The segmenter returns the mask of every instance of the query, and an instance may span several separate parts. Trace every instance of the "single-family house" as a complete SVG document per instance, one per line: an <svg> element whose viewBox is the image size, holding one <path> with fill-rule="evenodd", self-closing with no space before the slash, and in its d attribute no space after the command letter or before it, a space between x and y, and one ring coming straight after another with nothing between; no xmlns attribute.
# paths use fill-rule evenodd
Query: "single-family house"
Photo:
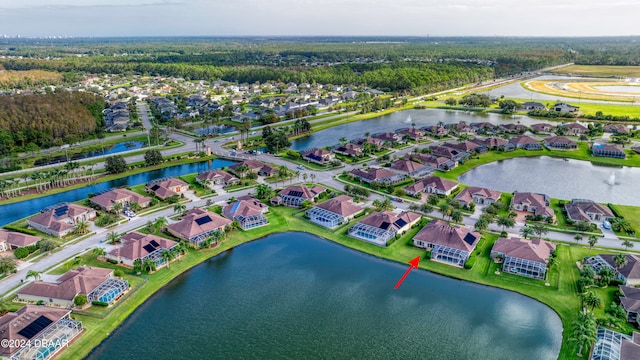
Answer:
<svg viewBox="0 0 640 360"><path fill-rule="evenodd" d="M626 285L633 286L640 285L640 255L631 255L629 254L625 255L626 264L618 269L614 259L616 255L610 254L601 254L585 259L585 265L591 266L597 274L602 267L608 267L615 273L617 278L622 281Z"/></svg>
<svg viewBox="0 0 640 360"><path fill-rule="evenodd" d="M18 290L17 295L17 300L22 302L31 303L35 303L42 302L44 305L71 309L74 305L74 300L77 295L85 295L90 303L96 301L110 304L114 302L129 289L128 281L113 277L114 270L110 269L95 267L79 267L75 270L69 270L58 278L55 282L35 281Z"/></svg>
<svg viewBox="0 0 640 360"><path fill-rule="evenodd" d="M469 159L471 155L465 151L461 151L451 147L445 146L432 146L428 148L430 149L432 155L440 157L444 157L456 162L464 162L464 160Z"/></svg>
<svg viewBox="0 0 640 360"><path fill-rule="evenodd" d="M443 195L447 196L451 194L459 185L459 184L453 181L435 176L429 176L409 186L403 188L406 193L412 196L416 196L421 193L425 193Z"/></svg>
<svg viewBox="0 0 640 360"><path fill-rule="evenodd" d="M419 141L424 139L425 137L425 131L417 128L411 127L410 128L406 128L398 129L396 131L402 138L409 139L415 141Z"/></svg>
<svg viewBox="0 0 640 360"><path fill-rule="evenodd" d="M391 132L387 132L383 133L380 133L372 135L372 137L378 139L382 141L386 144L388 145L396 143L400 143L404 141L403 140L402 138L399 134Z"/></svg>
<svg viewBox="0 0 640 360"><path fill-rule="evenodd" d="M377 138L371 137L365 137L367 138L360 139L355 142L355 144L362 146L366 143L368 143L373 149L377 150L381 149L385 147L385 142L382 140Z"/></svg>
<svg viewBox="0 0 640 360"><path fill-rule="evenodd" d="M267 177L273 175L278 171L269 165L257 160L245 160L229 167L229 170L241 178L245 177L248 172L252 172L258 175Z"/></svg>
<svg viewBox="0 0 640 360"><path fill-rule="evenodd" d="M531 131L535 133L546 133L550 134L551 133L555 130L555 126L552 125L547 123L537 123L530 126Z"/></svg>
<svg viewBox="0 0 640 360"><path fill-rule="evenodd" d="M539 239L508 238L500 237L495 242L490 254L493 259L502 259L502 271L505 272L536 279L545 279L547 265L549 258L555 250L555 244Z"/></svg>
<svg viewBox="0 0 640 360"><path fill-rule="evenodd" d="M472 129L478 134L494 134L496 129L494 124L487 122L475 122L469 124Z"/></svg>
<svg viewBox="0 0 640 360"><path fill-rule="evenodd" d="M629 134L630 130L626 125L622 124L607 124L603 126L603 131L608 133L619 134Z"/></svg>
<svg viewBox="0 0 640 360"><path fill-rule="evenodd" d="M39 214L27 220L29 227L53 236L60 238L67 235L73 231L75 225L80 222L92 220L96 218L96 211L90 208L74 204L65 203L61 203L45 209Z"/></svg>
<svg viewBox="0 0 640 360"><path fill-rule="evenodd" d="M430 135L434 137L440 137L445 136L449 133L448 129L442 126L437 125L433 125L431 126L427 126L420 128Z"/></svg>
<svg viewBox="0 0 640 360"><path fill-rule="evenodd" d="M589 200L579 199L573 199L571 203L565 204L565 209L567 213L567 218L575 222L582 221L596 222L600 223L611 218L616 217L608 207Z"/></svg>
<svg viewBox="0 0 640 360"><path fill-rule="evenodd" d="M341 145L334 148L333 151L334 153L339 154L346 156L355 157L362 156L363 154L362 146L354 143L348 143L350 144Z"/></svg>
<svg viewBox="0 0 640 360"><path fill-rule="evenodd" d="M519 124L507 123L509 124L502 124L498 127L502 132L516 134L521 134L525 133L528 129L526 126Z"/></svg>
<svg viewBox="0 0 640 360"><path fill-rule="evenodd" d="M640 324L640 288L628 286L620 285L619 288L621 295L619 298L620 304L623 307L627 314L627 320L636 326Z"/></svg>
<svg viewBox="0 0 640 360"><path fill-rule="evenodd" d="M223 209L223 214L228 218L238 222L242 230L247 230L268 224L268 220L264 214L268 212L268 206L260 201L250 196L244 196L237 199L237 201L227 205Z"/></svg>
<svg viewBox="0 0 640 360"><path fill-rule="evenodd" d="M48 360L53 358L63 350L83 331L82 322L70 318L71 310L31 305L27 305L16 312L9 312L0 317L0 342L7 345L0 347L0 357L7 359L37 359ZM64 341L53 341L57 339L64 339ZM49 346L41 346L46 342Z"/></svg>
<svg viewBox="0 0 640 360"><path fill-rule="evenodd" d="M174 195L179 195L185 193L189 188L189 184L179 179L173 178L169 178L165 179L161 179L157 180L151 182L146 185L147 192L153 193L157 197L163 200Z"/></svg>
<svg viewBox="0 0 640 360"><path fill-rule="evenodd" d="M431 166L409 160L400 159L393 162L390 167L391 170L408 177L420 178L429 175L435 171Z"/></svg>
<svg viewBox="0 0 640 360"><path fill-rule="evenodd" d="M431 260L462 267L465 263L470 255L474 250L482 235L467 228L456 225L452 226L448 223L444 221L434 219L426 225L414 236L413 241L414 246L431 251Z"/></svg>
<svg viewBox="0 0 640 360"><path fill-rule="evenodd" d="M575 122L564 124L559 127L559 128L563 129L564 132L568 135L577 136L585 134L589 131L587 127L581 124L576 122Z"/></svg>
<svg viewBox="0 0 640 360"><path fill-rule="evenodd" d="M353 198L345 195L340 195L319 204L308 210L307 210L306 214L312 222L328 228L334 228L348 222L358 214L364 211L364 208L357 205L352 202Z"/></svg>
<svg viewBox="0 0 640 360"><path fill-rule="evenodd" d="M231 174L223 170L216 169L207 171L201 173L196 176L196 182L207 188L212 189L217 185L228 186L238 184L240 180Z"/></svg>
<svg viewBox="0 0 640 360"><path fill-rule="evenodd" d="M405 176L384 168L375 168L371 167L365 171L360 169L353 169L350 173L354 178L358 180L366 183L370 183L375 182L387 184L395 184L404 180Z"/></svg>
<svg viewBox="0 0 640 360"><path fill-rule="evenodd" d="M550 108L554 111L564 113L571 113L575 112L579 110L579 107L570 105L566 103L556 103Z"/></svg>
<svg viewBox="0 0 640 360"><path fill-rule="evenodd" d="M522 135L511 138L508 140L514 147L518 149L533 150L541 150L542 148L540 143L534 139L526 135Z"/></svg>
<svg viewBox="0 0 640 360"><path fill-rule="evenodd" d="M182 240L189 241L192 245L200 247L210 236L217 236L224 231L227 226L231 225L232 221L221 216L215 213L198 208L194 208L189 211L180 221L167 226L167 230L173 235Z"/></svg>
<svg viewBox="0 0 640 360"><path fill-rule="evenodd" d="M469 140L479 145L487 147L487 149L496 150L511 151L515 149L515 145L511 143L504 139L496 137L491 137L484 139L475 139Z"/></svg>
<svg viewBox="0 0 640 360"><path fill-rule="evenodd" d="M126 189L114 189L95 196L89 199L91 203L95 204L105 211L112 211L115 204L122 204L124 209L134 203L137 203L142 208L148 207L152 198L147 197Z"/></svg>
<svg viewBox="0 0 640 360"><path fill-rule="evenodd" d="M444 143L443 146L451 148L456 150L460 152L465 152L470 154L475 153L483 153L487 152L487 148L476 143L471 141L464 141L456 143Z"/></svg>
<svg viewBox="0 0 640 360"><path fill-rule="evenodd" d="M0 229L0 251L6 251L28 246L35 245L42 238L35 236L18 232L11 231L3 229Z"/></svg>
<svg viewBox="0 0 640 360"><path fill-rule="evenodd" d="M302 154L303 159L320 165L324 165L329 163L335 159L335 154L328 150L322 149L312 149L314 150L307 151Z"/></svg>
<svg viewBox="0 0 640 360"><path fill-rule="evenodd" d="M623 334L603 327L598 327L596 334L596 338L591 355L591 360L633 360L640 359L640 333L634 331L632 335Z"/></svg>
<svg viewBox="0 0 640 360"><path fill-rule="evenodd" d="M570 150L577 149L577 144L569 138L562 136L552 136L554 137L545 138L543 141L544 146L551 150L552 149Z"/></svg>
<svg viewBox="0 0 640 360"><path fill-rule="evenodd" d="M301 207L303 202L306 201L315 202L318 196L326 190L324 187L318 186L316 185L310 188L304 185L293 185L285 188L278 193L281 201L278 205L282 204L289 207Z"/></svg>
<svg viewBox="0 0 640 360"><path fill-rule="evenodd" d="M550 207L550 201L548 196L544 194L525 192L515 192L511 202L511 206L514 210L533 213L535 216L540 215L546 217L551 217L555 219L555 213Z"/></svg>
<svg viewBox="0 0 640 360"><path fill-rule="evenodd" d="M527 111L538 110L546 110L546 106L541 103L537 102L525 102L520 105L520 106L523 110Z"/></svg>
<svg viewBox="0 0 640 360"><path fill-rule="evenodd" d="M421 217L420 215L412 212L404 212L397 214L391 211L384 211L380 212L375 212L370 214L349 228L348 233L349 236L380 246L385 247L389 241L397 234L402 234L418 222Z"/></svg>
<svg viewBox="0 0 640 360"><path fill-rule="evenodd" d="M464 205L468 205L473 202L477 205L483 206L487 206L492 204L499 200L501 192L479 187L469 187L462 190L458 193L454 199L460 203Z"/></svg>
<svg viewBox="0 0 640 360"><path fill-rule="evenodd" d="M626 154L623 149L616 145L610 144L604 144L594 143L591 148L592 156L601 157L605 157L625 159L626 158Z"/></svg>
<svg viewBox="0 0 640 360"><path fill-rule="evenodd" d="M162 252L169 251L175 247L178 243L168 239L150 234L145 234L135 231L121 236L121 245L106 254L105 258L113 260L120 264L130 267L133 267L136 260L144 262L148 257L156 263L156 267L160 267L166 265L166 261L162 257Z"/></svg>

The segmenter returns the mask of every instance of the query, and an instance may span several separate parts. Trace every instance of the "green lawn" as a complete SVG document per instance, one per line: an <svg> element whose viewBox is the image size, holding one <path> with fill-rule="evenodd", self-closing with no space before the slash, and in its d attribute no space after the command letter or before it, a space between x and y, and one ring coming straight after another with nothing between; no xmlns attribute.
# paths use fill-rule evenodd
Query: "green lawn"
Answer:
<svg viewBox="0 0 640 360"><path fill-rule="evenodd" d="M627 220L636 231L640 230L640 207L621 205L614 205L619 214Z"/></svg>

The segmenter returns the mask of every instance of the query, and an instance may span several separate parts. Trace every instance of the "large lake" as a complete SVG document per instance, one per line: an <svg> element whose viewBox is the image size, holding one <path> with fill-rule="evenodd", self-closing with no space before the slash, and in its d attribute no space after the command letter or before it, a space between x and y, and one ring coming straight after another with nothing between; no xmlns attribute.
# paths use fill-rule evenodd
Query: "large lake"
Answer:
<svg viewBox="0 0 640 360"><path fill-rule="evenodd" d="M458 179L461 183L488 188L505 192L522 191L544 193L554 198L565 199L581 198L603 203L609 203L640 206L640 195L637 191L637 186L640 182L640 168L599 166L585 161L544 157L510 159L479 166L462 175ZM613 180L614 185L609 184Z"/></svg>
<svg viewBox="0 0 640 360"><path fill-rule="evenodd" d="M423 270L413 271L397 291L392 288L408 266L374 258L305 233L280 233L239 247L211 259L171 282L141 306L90 355L89 359L379 359L437 359L441 360L488 359L556 359L561 345L562 324L557 314L545 305L519 294L435 275Z"/></svg>
<svg viewBox="0 0 640 360"><path fill-rule="evenodd" d="M338 145L341 137L351 140L362 138L366 132L373 134L383 132L392 132L400 128L408 128L414 124L418 127L432 125L457 123L463 121L467 123L480 122L488 122L495 124L519 123L528 126L532 124L550 121L532 119L526 116L517 115L507 116L498 114L435 109L425 109L423 110L411 110L399 111L375 118L332 127L314 133L310 135L293 141L291 148L295 150L304 150L321 147Z"/></svg>

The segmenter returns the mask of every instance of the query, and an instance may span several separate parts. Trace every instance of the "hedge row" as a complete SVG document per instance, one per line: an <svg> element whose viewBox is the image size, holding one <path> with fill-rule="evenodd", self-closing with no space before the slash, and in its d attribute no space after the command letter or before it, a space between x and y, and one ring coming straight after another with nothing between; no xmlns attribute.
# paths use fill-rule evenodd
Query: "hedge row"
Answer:
<svg viewBox="0 0 640 360"><path fill-rule="evenodd" d="M24 228L11 225L5 225L4 227L5 229L18 232L36 236L38 235L38 232L34 230Z"/></svg>

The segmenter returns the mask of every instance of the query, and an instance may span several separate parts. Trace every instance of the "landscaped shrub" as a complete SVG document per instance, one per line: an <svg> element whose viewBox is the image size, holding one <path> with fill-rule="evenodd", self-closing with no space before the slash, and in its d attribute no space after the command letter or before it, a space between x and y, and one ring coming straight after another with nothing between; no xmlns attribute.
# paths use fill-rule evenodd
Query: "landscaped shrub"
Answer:
<svg viewBox="0 0 640 360"><path fill-rule="evenodd" d="M99 301L94 301L93 300L92 305L106 307L109 305L108 303Z"/></svg>
<svg viewBox="0 0 640 360"><path fill-rule="evenodd" d="M5 225L4 228L11 231L14 231L23 233L36 236L38 235L38 232L34 230L23 228L11 225Z"/></svg>
<svg viewBox="0 0 640 360"><path fill-rule="evenodd" d="M74 305L78 306L82 306L86 304L87 302L88 301L86 296L81 294L78 294L74 299Z"/></svg>
<svg viewBox="0 0 640 360"><path fill-rule="evenodd" d="M464 267L466 269L471 269L475 263L476 258L474 257L476 256L472 256L465 262Z"/></svg>
<svg viewBox="0 0 640 360"><path fill-rule="evenodd" d="M123 277L124 275L124 274L123 270L119 269L116 269L114 272L114 276L117 277Z"/></svg>
<svg viewBox="0 0 640 360"><path fill-rule="evenodd" d="M112 264L116 264L117 266L118 262L118 261L114 259L106 259L107 261L108 262Z"/></svg>
<svg viewBox="0 0 640 360"><path fill-rule="evenodd" d="M22 259L28 256L30 253L28 249L24 247L22 247L14 250L14 256L18 259Z"/></svg>

